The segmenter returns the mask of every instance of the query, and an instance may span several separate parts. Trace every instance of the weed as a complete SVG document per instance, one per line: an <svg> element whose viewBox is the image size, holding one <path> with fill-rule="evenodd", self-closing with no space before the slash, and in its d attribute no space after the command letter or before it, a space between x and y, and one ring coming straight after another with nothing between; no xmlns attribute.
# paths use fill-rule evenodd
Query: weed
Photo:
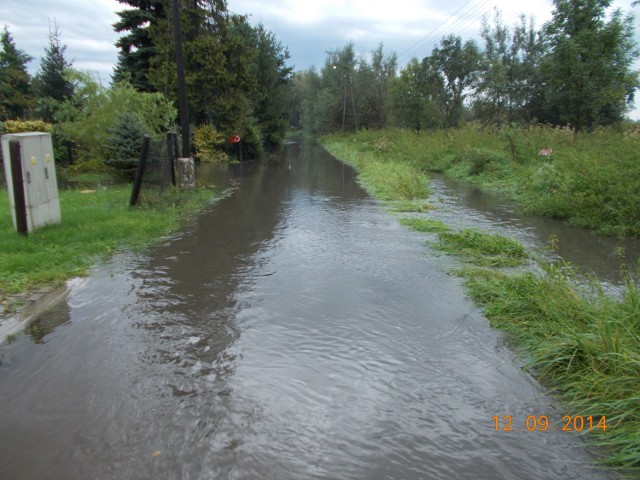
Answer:
<svg viewBox="0 0 640 480"><path fill-rule="evenodd" d="M354 135L334 135L323 138L323 143L332 153L359 169L364 176L370 161L381 162L388 169L395 169L388 164L407 165L412 172L441 171L451 176L509 196L530 213L565 219L572 223L590 228L607 235L628 236L640 236L640 188L640 135L630 131L618 132L612 129L603 129L590 133L576 133L569 129L534 126L526 128L506 126L496 131L471 126L443 131L425 132L419 135L405 131L361 131ZM401 188L405 196L414 194L412 188ZM552 153L541 156L540 151Z"/></svg>

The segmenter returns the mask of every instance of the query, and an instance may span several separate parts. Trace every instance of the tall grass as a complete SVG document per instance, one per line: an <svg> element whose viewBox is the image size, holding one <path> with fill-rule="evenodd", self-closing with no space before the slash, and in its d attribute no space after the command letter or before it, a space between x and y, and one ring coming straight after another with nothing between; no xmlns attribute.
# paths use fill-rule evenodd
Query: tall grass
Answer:
<svg viewBox="0 0 640 480"><path fill-rule="evenodd" d="M509 275L486 270L467 273L466 283L473 299L485 309L485 314L493 326L506 331L516 344L530 355L530 366L544 383L551 387L567 406L564 414L606 419L607 429L593 429L591 433L593 442L606 448L602 460L609 464L640 472L640 299L637 288L629 282L623 301L617 301L596 292L576 291L573 273L550 265L546 278L530 274Z"/></svg>
<svg viewBox="0 0 640 480"><path fill-rule="evenodd" d="M0 298L19 293L44 285L57 285L71 277L84 275L92 264L105 258L116 251L127 248L140 248L156 240L176 228L185 213L194 209L213 193L207 190L169 195L156 204L129 209L130 186L116 186L107 188L100 188L91 194L73 190L60 190L62 221L59 225L53 225L34 231L28 237L18 236L12 225L7 192L0 189Z"/></svg>
<svg viewBox="0 0 640 480"><path fill-rule="evenodd" d="M416 172L442 171L456 178L508 195L530 213L565 219L574 224L589 227L603 234L623 236L636 236L640 234L640 127L630 127L622 131L607 129L589 133L576 133L569 129L534 126L527 128L507 127L497 130L485 129L472 125L462 129L427 132L419 134L407 131L362 131L350 136L338 135L327 137L323 140L331 149L337 144L344 144L345 152L336 152L337 155L358 168L358 156L383 162L391 161L406 165ZM543 150L552 150L548 155L540 155Z"/></svg>
<svg viewBox="0 0 640 480"><path fill-rule="evenodd" d="M428 185L428 178L420 168L410 162L398 162L391 158L392 150L392 145L384 135L369 142L361 140L345 141L346 137L342 135L325 137L323 141L333 154L339 157L344 161L358 169L359 173L359 181L371 194L384 201L393 202L398 202L397 206L404 210L421 210L429 194Z"/></svg>

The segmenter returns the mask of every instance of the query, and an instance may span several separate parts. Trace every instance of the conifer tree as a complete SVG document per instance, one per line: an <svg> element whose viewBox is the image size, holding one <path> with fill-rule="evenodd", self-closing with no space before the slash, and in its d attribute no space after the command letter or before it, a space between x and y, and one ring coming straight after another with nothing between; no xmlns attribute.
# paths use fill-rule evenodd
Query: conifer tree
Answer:
<svg viewBox="0 0 640 480"><path fill-rule="evenodd" d="M9 31L6 25L0 36L0 45L2 49L0 52L0 120L23 118L33 105L34 102L31 90L31 79L26 66L33 58L21 50L17 49L12 36Z"/></svg>
<svg viewBox="0 0 640 480"><path fill-rule="evenodd" d="M49 32L49 43L45 49L45 54L41 61L39 70L34 80L34 90L38 99L37 106L37 111L41 115L42 119L48 122L55 122L55 112L59 109L60 104L72 98L74 93L74 85L68 78L65 71L72 67L72 62L67 61L65 57L66 45L61 44L61 32L58 25L54 22L53 28Z"/></svg>
<svg viewBox="0 0 640 480"><path fill-rule="evenodd" d="M151 36L151 32L157 23L167 19L167 11L166 2L154 0L117 0L121 3L130 5L135 8L123 10L116 13L121 18L113 26L115 31L119 33L127 32L116 41L116 46L120 49L118 56L118 63L115 69L113 77L114 81L128 80L138 91L149 92L156 90L148 79L151 59L155 56L154 42Z"/></svg>

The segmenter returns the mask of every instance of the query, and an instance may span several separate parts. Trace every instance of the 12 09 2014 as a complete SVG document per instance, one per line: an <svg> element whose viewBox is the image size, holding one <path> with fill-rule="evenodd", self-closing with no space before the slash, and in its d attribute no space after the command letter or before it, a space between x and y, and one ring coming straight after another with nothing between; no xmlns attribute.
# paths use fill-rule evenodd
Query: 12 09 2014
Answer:
<svg viewBox="0 0 640 480"><path fill-rule="evenodd" d="M551 421L548 416L544 415L535 416L531 415L519 420L510 415L492 417L495 431L567 431L602 430L607 431L607 427L606 416L595 416L567 415L563 416L561 420L556 422Z"/></svg>

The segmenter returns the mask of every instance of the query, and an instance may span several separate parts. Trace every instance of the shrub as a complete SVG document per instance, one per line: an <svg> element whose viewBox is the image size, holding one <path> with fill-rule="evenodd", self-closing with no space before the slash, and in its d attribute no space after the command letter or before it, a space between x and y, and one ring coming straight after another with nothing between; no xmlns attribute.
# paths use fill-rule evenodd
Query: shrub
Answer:
<svg viewBox="0 0 640 480"><path fill-rule="evenodd" d="M132 178L136 168L142 145L143 137L145 133L143 125L136 116L128 112L124 112L119 115L113 128L108 129L109 136L106 140L105 146L109 156L104 163L115 168L127 178Z"/></svg>
<svg viewBox="0 0 640 480"><path fill-rule="evenodd" d="M111 153L106 140L111 136L110 129L114 129L121 113L127 112L136 117L142 125L145 132L158 137L171 127L176 117L176 111L169 100L159 93L141 93L125 81L116 83L107 89L101 86L97 80L82 72L75 72L76 92L71 100L63 103L58 113L57 119L60 123L60 128L65 140L74 141L78 146L78 153L82 161L94 158L102 161L110 159Z"/></svg>
<svg viewBox="0 0 640 480"><path fill-rule="evenodd" d="M26 121L18 120L8 120L3 123L0 133L4 134L13 133L36 132L42 132L51 133L53 128L52 124L39 120Z"/></svg>
<svg viewBox="0 0 640 480"><path fill-rule="evenodd" d="M203 162L209 162L213 163L226 161L228 158L223 150L226 142L224 135L216 130L214 126L210 124L204 124L197 127L194 132L193 141L197 158Z"/></svg>

